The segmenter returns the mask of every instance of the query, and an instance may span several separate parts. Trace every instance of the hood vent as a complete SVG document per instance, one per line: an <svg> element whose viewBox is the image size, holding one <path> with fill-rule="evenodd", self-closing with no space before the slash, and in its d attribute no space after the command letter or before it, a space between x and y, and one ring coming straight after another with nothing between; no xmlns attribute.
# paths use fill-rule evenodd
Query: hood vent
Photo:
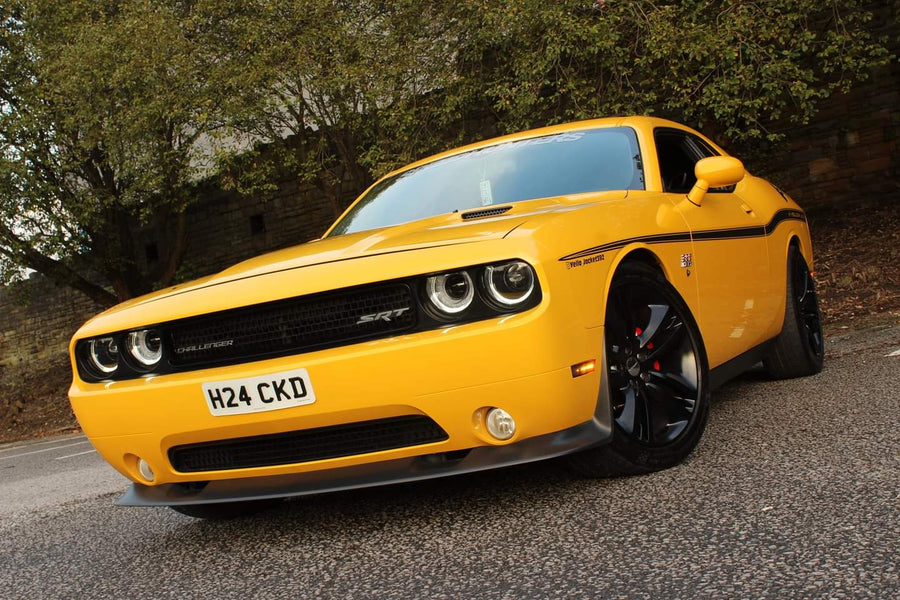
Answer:
<svg viewBox="0 0 900 600"><path fill-rule="evenodd" d="M463 220L470 220L494 216L500 215L505 213L512 209L512 206L500 206L498 207L494 207L483 209L475 210L463 213L461 216Z"/></svg>

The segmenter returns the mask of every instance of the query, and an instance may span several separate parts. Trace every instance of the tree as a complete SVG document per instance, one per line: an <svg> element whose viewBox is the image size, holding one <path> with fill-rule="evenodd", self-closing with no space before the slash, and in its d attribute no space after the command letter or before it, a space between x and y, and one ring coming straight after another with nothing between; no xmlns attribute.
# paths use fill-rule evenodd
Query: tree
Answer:
<svg viewBox="0 0 900 600"><path fill-rule="evenodd" d="M451 92L458 77L454 62L457 28L443 3L419 0L236 0L232 2L212 2L206 7L211 19L221 24L215 50L233 68L234 86L243 90L228 107L231 118L229 136L244 136L266 145L255 151L226 152L221 156L226 184L248 194L271 188L277 173L283 169L313 183L330 200L336 217L344 208L342 186L355 196L385 171L446 145L451 125L466 108Z"/></svg>
<svg viewBox="0 0 900 600"><path fill-rule="evenodd" d="M341 182L357 194L384 172L438 150L495 133L599 116L636 113L668 116L703 127L733 142L776 141L780 135L770 127L780 118L805 123L827 96L865 78L870 67L885 61L888 53L866 30L871 17L859 0L825 4L815 0L671 0L667 1L567 0L348 1L336 0L257 0L253 2L215 3L216 19L233 24L218 39L219 54L251 69L235 69L245 86L239 103L231 105L232 129L265 144L265 150L226 156L226 181L248 194L272 185L279 170L301 174L332 200L336 215L344 208L339 192Z"/></svg>
<svg viewBox="0 0 900 600"><path fill-rule="evenodd" d="M187 246L185 208L194 201L193 182L202 166L203 136L217 126L213 116L227 91L216 78L215 61L202 44L203 21L195 19L189 3L140 0L9 0L0 7L0 276L4 282L20 275L24 269L34 269L57 282L82 291L101 305L109 305L172 282ZM139 258L136 237L147 229L160 241L157 261Z"/></svg>
<svg viewBox="0 0 900 600"><path fill-rule="evenodd" d="M494 134L575 119L630 113L657 113L710 129L734 142L779 139L771 124L782 118L802 122L813 116L822 100L866 77L869 68L887 60L886 50L867 33L871 16L862 0L826 3L815 0L454 0L7 0L0 8L0 279L7 281L30 267L107 305L173 281L187 247L186 208L198 199L195 183L214 158L220 184L250 195L272 189L280 176L296 177L314 184L339 214L349 199L387 171L436 151ZM139 233L157 241L158 261L144 260L134 239Z"/></svg>
<svg viewBox="0 0 900 600"><path fill-rule="evenodd" d="M730 140L743 142L760 139L779 139L771 124L783 118L804 123L816 112L822 100L866 77L871 66L887 62L887 50L866 31L872 15L864 9L872 2L848 0L839 3L814 0L664 0L660 1L580 0L460 0L457 4L470 39L460 50L462 63L470 68L463 76L482 80L482 92L495 108L502 129L513 130L562 121L626 113L658 113L712 128Z"/></svg>

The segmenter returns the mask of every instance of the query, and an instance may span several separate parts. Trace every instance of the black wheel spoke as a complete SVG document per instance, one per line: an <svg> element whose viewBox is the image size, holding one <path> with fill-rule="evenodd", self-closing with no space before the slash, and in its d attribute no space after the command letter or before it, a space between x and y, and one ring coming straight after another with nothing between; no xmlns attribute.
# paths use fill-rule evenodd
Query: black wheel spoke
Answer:
<svg viewBox="0 0 900 600"><path fill-rule="evenodd" d="M645 388L645 392L648 402L650 417L651 435L652 439L661 440L666 439L671 419L671 413L674 409L673 405L677 403L675 396L667 389L649 384Z"/></svg>
<svg viewBox="0 0 900 600"><path fill-rule="evenodd" d="M650 351L646 356L645 361L650 364L665 357L674 349L680 347L684 337L685 331L683 321L675 315L671 315L667 320L665 324L649 342L647 346Z"/></svg>
<svg viewBox="0 0 900 600"><path fill-rule="evenodd" d="M653 400L655 409L659 416L654 423L657 438L669 438L680 433L680 429L689 422L696 405L695 399L678 395L672 389L650 382L647 386L647 392Z"/></svg>
<svg viewBox="0 0 900 600"><path fill-rule="evenodd" d="M658 332L666 317L669 312L669 306L664 304L652 304L648 306L650 313L649 320L642 332L638 337L642 348L646 347L648 343L653 343L652 341Z"/></svg>
<svg viewBox="0 0 900 600"><path fill-rule="evenodd" d="M806 335L807 344L815 355L821 355L823 347L818 301L815 289L815 284L803 258L798 255L794 267L794 284L800 323Z"/></svg>
<svg viewBox="0 0 900 600"><path fill-rule="evenodd" d="M795 287L795 291L799 306L805 305L809 296L809 274L804 263L796 270L794 283ZM798 260L802 263L802 258Z"/></svg>
<svg viewBox="0 0 900 600"><path fill-rule="evenodd" d="M635 434L636 402L636 395L634 389L629 386L621 391L624 396L620 414L616 418L617 424L627 433L631 435Z"/></svg>
<svg viewBox="0 0 900 600"><path fill-rule="evenodd" d="M638 439L646 443L652 443L654 440L653 431L653 417L651 408L646 395L643 390L637 389L634 392L636 407L635 415L637 423L638 429L637 435Z"/></svg>
<svg viewBox="0 0 900 600"><path fill-rule="evenodd" d="M682 375L668 372L651 373L651 379L656 386L664 388L668 390L674 395L686 398L696 398L697 390L696 385L683 377Z"/></svg>

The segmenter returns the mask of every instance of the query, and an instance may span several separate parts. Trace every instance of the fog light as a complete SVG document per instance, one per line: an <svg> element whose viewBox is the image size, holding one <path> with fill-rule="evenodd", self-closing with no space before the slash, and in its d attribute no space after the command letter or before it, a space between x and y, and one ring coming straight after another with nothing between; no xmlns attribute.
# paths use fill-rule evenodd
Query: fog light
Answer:
<svg viewBox="0 0 900 600"><path fill-rule="evenodd" d="M516 428L515 422L511 415L503 409L497 408L493 408L488 411L486 419L486 425L489 433L498 440L508 440L515 434Z"/></svg>
<svg viewBox="0 0 900 600"><path fill-rule="evenodd" d="M155 475L149 464L143 459L139 457L138 462L138 470L140 474L146 481L151 482L155 480Z"/></svg>

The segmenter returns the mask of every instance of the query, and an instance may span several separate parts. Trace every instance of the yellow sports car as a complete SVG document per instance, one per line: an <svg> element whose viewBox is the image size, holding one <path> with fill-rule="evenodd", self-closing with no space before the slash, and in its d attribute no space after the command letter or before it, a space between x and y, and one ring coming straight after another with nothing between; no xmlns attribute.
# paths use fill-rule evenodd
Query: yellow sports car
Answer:
<svg viewBox="0 0 900 600"><path fill-rule="evenodd" d="M195 517L227 517L258 510L284 497L444 476L563 456L578 470L590 476L643 473L673 466L690 454L706 426L710 389L761 361L772 376L782 378L817 373L823 365L823 338L812 276L812 249L804 212L783 191L745 172L743 164L696 131L660 118L632 117L585 121L519 133L448 151L393 172L370 187L319 240L254 258L215 275L126 302L92 319L75 334L70 346L74 377L69 398L83 429L100 454L134 483L119 504L168 507Z"/></svg>

